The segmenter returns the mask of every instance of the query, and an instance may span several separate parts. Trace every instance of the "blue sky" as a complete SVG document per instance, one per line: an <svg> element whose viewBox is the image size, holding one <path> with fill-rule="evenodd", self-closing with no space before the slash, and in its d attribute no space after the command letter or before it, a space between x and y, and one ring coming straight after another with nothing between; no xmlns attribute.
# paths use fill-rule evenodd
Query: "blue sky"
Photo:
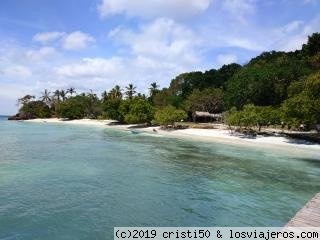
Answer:
<svg viewBox="0 0 320 240"><path fill-rule="evenodd" d="M301 48L301 44L306 42L308 35L320 31L320 0L62 0L0 0L0 114L14 114L17 110L16 99L28 93L38 96L46 88L51 90L67 88L71 86L81 91L93 90L99 92L110 89L116 84L124 86L131 82L142 92L147 92L149 84L155 81L162 87L168 86L172 78L183 72L216 68L228 63L235 62L242 64L264 51L275 50L289 51Z"/></svg>

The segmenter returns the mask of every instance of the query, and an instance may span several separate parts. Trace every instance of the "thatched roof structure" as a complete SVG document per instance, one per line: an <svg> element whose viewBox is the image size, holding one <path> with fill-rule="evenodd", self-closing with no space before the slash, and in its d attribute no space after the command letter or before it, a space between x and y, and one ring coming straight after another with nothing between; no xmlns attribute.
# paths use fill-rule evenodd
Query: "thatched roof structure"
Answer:
<svg viewBox="0 0 320 240"><path fill-rule="evenodd" d="M197 120L198 119L202 119L202 122L204 119L204 122L211 121L217 121L222 118L222 114L214 114L207 112L200 111L197 111L193 112L192 116L195 123Z"/></svg>
<svg viewBox="0 0 320 240"><path fill-rule="evenodd" d="M198 111L196 111L192 114L196 117L204 117L213 118L217 118L221 117L221 114L212 114L208 112Z"/></svg>

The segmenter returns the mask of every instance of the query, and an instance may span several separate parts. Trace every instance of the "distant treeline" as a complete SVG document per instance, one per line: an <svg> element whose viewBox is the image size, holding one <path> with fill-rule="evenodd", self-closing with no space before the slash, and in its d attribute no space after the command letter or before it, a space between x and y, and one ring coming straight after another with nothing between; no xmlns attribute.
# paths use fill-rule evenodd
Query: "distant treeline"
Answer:
<svg viewBox="0 0 320 240"><path fill-rule="evenodd" d="M92 92L77 94L74 88L50 92L45 89L40 100L35 100L34 96L28 95L19 99L21 107L17 116L21 118L35 118L58 117L73 119L85 118L114 119L124 123L150 123L154 120L158 123L166 125L191 117L193 111L204 111L212 113L223 113L224 121L229 124L244 127L274 125L285 125L290 128L297 128L302 125L306 128L315 128L320 121L320 33L314 33L302 47L302 49L291 52L265 52L253 59L243 66L235 63L222 66L219 70L214 69L204 72L193 72L180 74L172 80L169 87L160 89L156 82L151 84L148 96L136 92L136 88L132 83L123 88L116 86L108 92L104 91L100 97Z"/></svg>

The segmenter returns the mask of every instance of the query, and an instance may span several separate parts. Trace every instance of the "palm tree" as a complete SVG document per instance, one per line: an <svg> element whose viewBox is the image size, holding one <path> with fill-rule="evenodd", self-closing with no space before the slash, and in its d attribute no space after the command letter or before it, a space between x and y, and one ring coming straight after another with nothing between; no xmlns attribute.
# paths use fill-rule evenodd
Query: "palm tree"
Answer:
<svg viewBox="0 0 320 240"><path fill-rule="evenodd" d="M71 87L68 89L67 88L67 93L70 93L71 96L76 93L75 88Z"/></svg>
<svg viewBox="0 0 320 240"><path fill-rule="evenodd" d="M45 103L49 106L51 102L50 93L46 88L42 94L41 99L41 101Z"/></svg>
<svg viewBox="0 0 320 240"><path fill-rule="evenodd" d="M159 91L158 87L160 86L155 82L154 82L150 84L150 89L149 87L150 95L149 99L152 103L154 98L154 97Z"/></svg>
<svg viewBox="0 0 320 240"><path fill-rule="evenodd" d="M111 98L114 99L122 99L122 91L119 85L117 85L108 93Z"/></svg>
<svg viewBox="0 0 320 240"><path fill-rule="evenodd" d="M108 97L108 95L107 91L103 91L101 95L102 101L105 102L107 101Z"/></svg>
<svg viewBox="0 0 320 240"><path fill-rule="evenodd" d="M116 97L120 97L121 96L122 98L122 91L119 85L117 85L113 88L115 89Z"/></svg>
<svg viewBox="0 0 320 240"><path fill-rule="evenodd" d="M114 94L115 98L121 99L122 97L122 91L120 86L118 85L117 84L114 88Z"/></svg>
<svg viewBox="0 0 320 240"><path fill-rule="evenodd" d="M159 84L158 86L156 82L154 82L150 84L150 89L149 87L150 91L154 90L158 90L159 86Z"/></svg>
<svg viewBox="0 0 320 240"><path fill-rule="evenodd" d="M126 90L127 90L125 93L128 98L128 99L132 99L135 93L136 93L135 89L137 88L132 85L134 84L128 84L130 85L126 86Z"/></svg>
<svg viewBox="0 0 320 240"><path fill-rule="evenodd" d="M53 114L57 117L59 117L60 113L60 103L61 91L57 89L57 90L54 91L52 98L52 109L54 109L55 114Z"/></svg>
<svg viewBox="0 0 320 240"><path fill-rule="evenodd" d="M87 93L87 96L92 100L97 100L98 99L96 94L94 93L92 89L88 90L91 92Z"/></svg>
<svg viewBox="0 0 320 240"><path fill-rule="evenodd" d="M139 93L138 92L137 97L144 99L146 99L146 95L144 94Z"/></svg>
<svg viewBox="0 0 320 240"><path fill-rule="evenodd" d="M57 101L60 102L60 98L61 97L60 93L61 95L60 90L56 90L54 93L54 97L56 97Z"/></svg>
<svg viewBox="0 0 320 240"><path fill-rule="evenodd" d="M60 90L60 96L62 99L62 101L65 101L66 99L66 92L64 90Z"/></svg>
<svg viewBox="0 0 320 240"><path fill-rule="evenodd" d="M158 86L156 82L152 82L154 83L151 83L149 90L150 92L150 97L152 100L153 96L159 91L158 87L159 89L159 84Z"/></svg>

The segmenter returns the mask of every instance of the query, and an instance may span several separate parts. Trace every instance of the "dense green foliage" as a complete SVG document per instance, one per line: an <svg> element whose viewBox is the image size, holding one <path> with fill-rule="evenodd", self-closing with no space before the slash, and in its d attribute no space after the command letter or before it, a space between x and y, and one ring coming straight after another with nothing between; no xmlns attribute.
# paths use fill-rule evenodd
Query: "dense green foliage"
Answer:
<svg viewBox="0 0 320 240"><path fill-rule="evenodd" d="M299 83L300 84L294 83L290 88L292 92L287 100L284 101L281 107L283 119L287 124L296 128L301 124L304 124L308 126L313 126L320 122L320 72L312 74L304 81Z"/></svg>
<svg viewBox="0 0 320 240"><path fill-rule="evenodd" d="M70 97L64 101L57 103L56 104L56 110L57 116L64 118L75 119L79 119L87 117L88 118L96 118L100 115L101 111L101 107L100 102L96 95L91 93L87 94L82 94Z"/></svg>
<svg viewBox="0 0 320 240"><path fill-rule="evenodd" d="M308 43L303 45L302 50L306 55L310 56L314 56L320 54L320 43L319 45L320 39L320 33L314 33L313 35L308 37Z"/></svg>
<svg viewBox="0 0 320 240"><path fill-rule="evenodd" d="M119 111L120 103L121 105L121 100L119 99L110 99L108 100L103 102L102 104L102 108L103 112L102 113L102 117L106 119L113 119L117 120L121 119L121 115Z"/></svg>
<svg viewBox="0 0 320 240"><path fill-rule="evenodd" d="M179 122L187 118L187 115L185 111L176 109L176 108L172 106L168 106L158 110L155 114L155 120L158 124L166 126L170 125L174 125L175 122Z"/></svg>
<svg viewBox="0 0 320 240"><path fill-rule="evenodd" d="M153 118L154 113L154 109L150 102L142 98L138 97L132 99L123 100L119 107L120 117L121 115L121 120L127 123L150 123Z"/></svg>
<svg viewBox="0 0 320 240"><path fill-rule="evenodd" d="M282 102L279 110L269 107L260 107L252 105L245 105L242 111L230 110L227 119L228 124L241 126L242 125L246 127L255 125L264 126L268 123L271 124L279 124L282 122L286 124L290 128L292 127L296 129L302 125L308 128L313 128L320 120L320 71L310 75L303 81L293 81L288 88L288 98ZM246 119L252 117L250 121ZM258 116L262 113L262 116Z"/></svg>
<svg viewBox="0 0 320 240"><path fill-rule="evenodd" d="M301 124L308 126L312 126L318 123L320 118L320 99L314 100L309 97L306 93L301 93L284 101L281 107L282 113L282 117L283 121L287 123L290 127L292 126L296 128Z"/></svg>
<svg viewBox="0 0 320 240"><path fill-rule="evenodd" d="M241 66L237 64L231 64L229 65L225 65L218 70L213 69L205 72L204 73L200 72L196 72L186 73L181 74L171 81L170 87L169 87L171 94L175 95L180 96L184 99L190 94L191 94L194 89L202 90L208 88L221 88L226 86L228 80L236 73L241 69Z"/></svg>
<svg viewBox="0 0 320 240"><path fill-rule="evenodd" d="M311 72L307 62L294 55L293 56L283 53L271 52L273 53L265 53L253 60L233 77L230 80L227 87L226 100L226 106L229 107L235 106L238 108L250 103L261 106L274 105L278 105L288 97L287 89L291 82L301 80Z"/></svg>
<svg viewBox="0 0 320 240"><path fill-rule="evenodd" d="M243 106L243 109L238 111L234 108L230 109L227 114L226 120L227 124L237 126L248 128L249 127L254 127L254 126L258 127L258 128L260 132L261 127L265 126L274 125L280 122L280 119L278 110L270 106L255 106L251 104L250 104Z"/></svg>
<svg viewBox="0 0 320 240"><path fill-rule="evenodd" d="M22 107L20 110L21 113L24 117L32 119L33 118L47 118L51 116L51 112L49 107L42 101L37 100L39 101L34 101L26 102Z"/></svg>
<svg viewBox="0 0 320 240"><path fill-rule="evenodd" d="M201 91L197 89L194 89L192 93L188 96L185 102L185 109L190 112L200 111L204 111L212 113L219 113L223 111L223 90L218 88L208 88Z"/></svg>
<svg viewBox="0 0 320 240"><path fill-rule="evenodd" d="M149 88L149 96L138 93L136 86L130 84L122 89L118 85L109 91L104 91L99 99L93 92L77 94L73 87L66 90L56 90L52 93L45 89L39 100L35 100L35 96L27 95L19 100L20 107L20 115L30 118L41 117L60 117L72 119L87 118L100 118L114 119L124 123L149 123L154 119L161 124L171 124L189 116L190 121L193 111L205 111L211 113L219 113L224 112L224 121L231 125L235 125L245 127L279 125L296 128L302 124L313 129L320 121L320 32L308 37L308 42L302 46L302 50L297 50L293 52L265 52L253 59L243 66L235 63L223 66L219 69L213 69L203 72L195 72L183 73L175 77L167 88L160 89L157 83L153 82ZM159 109L155 114L155 109Z"/></svg>

